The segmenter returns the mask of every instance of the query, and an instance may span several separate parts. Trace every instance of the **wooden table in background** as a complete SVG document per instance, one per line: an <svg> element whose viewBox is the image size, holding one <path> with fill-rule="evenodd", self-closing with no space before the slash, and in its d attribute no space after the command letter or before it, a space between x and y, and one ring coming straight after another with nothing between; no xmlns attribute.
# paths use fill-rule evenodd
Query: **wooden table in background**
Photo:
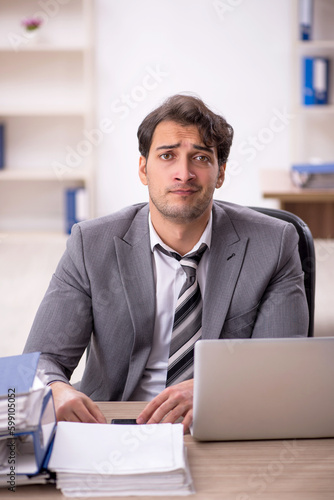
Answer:
<svg viewBox="0 0 334 500"><path fill-rule="evenodd" d="M190 435L186 435L185 439L190 467L196 491L196 493L188 498L196 500L311 500L334 500L334 439L221 442L196 442ZM51 486L31 486L27 487L18 487L15 493L4 490L0 491L0 498L8 500L22 500L26 499L43 500L59 500L64 498L56 488ZM144 406L143 403L104 403L98 403L109 423L112 418L135 418ZM144 497L137 499L148 500L155 498L161 500L171 500L176 497L161 496L157 497ZM124 500L125 497L101 497L110 500Z"/></svg>
<svg viewBox="0 0 334 500"><path fill-rule="evenodd" d="M264 198L268 198L277 199L280 203L280 208L293 213L301 218L309 227L314 238L334 238L334 189L316 189L298 188L292 182L289 171L268 169L261 171L261 190Z"/></svg>

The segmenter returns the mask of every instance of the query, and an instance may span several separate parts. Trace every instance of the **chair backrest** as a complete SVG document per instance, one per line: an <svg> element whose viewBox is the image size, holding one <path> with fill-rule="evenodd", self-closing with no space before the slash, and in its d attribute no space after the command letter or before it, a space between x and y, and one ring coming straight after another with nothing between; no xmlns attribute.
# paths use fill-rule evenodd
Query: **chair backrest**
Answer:
<svg viewBox="0 0 334 500"><path fill-rule="evenodd" d="M314 315L315 293L315 280L316 262L313 238L310 230L306 223L296 215L284 210L260 207L250 207L252 209L267 215L273 217L292 223L295 227L299 236L299 251L301 263L304 274L304 280L305 290L309 311L309 323L308 336L311 337L314 335Z"/></svg>

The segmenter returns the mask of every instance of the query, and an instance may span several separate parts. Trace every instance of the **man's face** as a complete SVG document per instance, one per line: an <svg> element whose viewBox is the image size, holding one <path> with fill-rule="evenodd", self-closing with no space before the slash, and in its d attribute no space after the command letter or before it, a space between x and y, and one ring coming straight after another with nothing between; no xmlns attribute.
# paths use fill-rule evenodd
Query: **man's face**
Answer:
<svg viewBox="0 0 334 500"><path fill-rule="evenodd" d="M164 121L157 126L154 133L151 146L147 160L142 156L140 158L139 173L142 183L148 186L149 192L151 213L158 211L163 217L178 223L188 223L204 214L209 214L211 209L214 190L223 184L225 164L219 170L216 148L208 148L203 144L197 127L193 125L183 126L173 121Z"/></svg>

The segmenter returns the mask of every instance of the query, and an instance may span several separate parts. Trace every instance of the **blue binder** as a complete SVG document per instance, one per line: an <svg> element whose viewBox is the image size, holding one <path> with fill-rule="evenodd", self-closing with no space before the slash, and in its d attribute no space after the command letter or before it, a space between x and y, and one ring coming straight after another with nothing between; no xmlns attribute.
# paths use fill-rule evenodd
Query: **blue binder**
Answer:
<svg viewBox="0 0 334 500"><path fill-rule="evenodd" d="M38 362L40 355L39 351L32 353L27 353L20 355L5 357L0 358L0 369L1 373L0 386L0 396L4 396L8 394L8 388L15 388L15 394L21 394L28 393L32 386L36 373Z"/></svg>
<svg viewBox="0 0 334 500"><path fill-rule="evenodd" d="M328 104L329 74L329 59L322 57L304 57L303 62L303 95L304 99L303 101L305 105L321 105Z"/></svg>
<svg viewBox="0 0 334 500"><path fill-rule="evenodd" d="M292 165L292 171L299 172L297 173L316 174L333 174L334 172L334 163L311 164L305 164L298 164Z"/></svg>
<svg viewBox="0 0 334 500"><path fill-rule="evenodd" d="M299 0L299 18L300 34L299 38L303 41L312 39L313 12L313 0Z"/></svg>
<svg viewBox="0 0 334 500"><path fill-rule="evenodd" d="M10 357L0 358L0 370L1 374L0 387L0 399L2 404L8 408L8 416L11 415L6 430L2 427L0 432L2 445L6 442L7 452L6 459L1 468L0 483L6 478L9 482L8 487L15 487L17 475L37 475L44 466L44 461L56 430L56 418L51 388L43 389L42 398L34 399L31 392L36 374L40 353L35 352ZM15 422L15 408L29 408L30 403L34 405L39 404L41 408L37 408L37 419L33 422L28 419L24 424Z"/></svg>
<svg viewBox="0 0 334 500"><path fill-rule="evenodd" d="M39 424L36 427L26 431L15 433L13 438L16 442L15 446L19 450L19 455L16 459L15 470L15 474L33 475L38 474L46 465L44 461L56 429L56 420L51 388L45 397L44 397Z"/></svg>
<svg viewBox="0 0 334 500"><path fill-rule="evenodd" d="M87 193L85 188L73 188L66 190L66 218L65 222L66 226L66 233L70 234L73 225L77 223L87 219Z"/></svg>
<svg viewBox="0 0 334 500"><path fill-rule="evenodd" d="M300 164L292 165L291 170L291 177L293 182L296 186L304 188L317 189L334 189L334 163L323 163L321 164Z"/></svg>
<svg viewBox="0 0 334 500"><path fill-rule="evenodd" d="M79 221L76 220L75 207L76 203L75 201L76 193L76 189L67 189L66 194L66 233L70 234L73 225Z"/></svg>

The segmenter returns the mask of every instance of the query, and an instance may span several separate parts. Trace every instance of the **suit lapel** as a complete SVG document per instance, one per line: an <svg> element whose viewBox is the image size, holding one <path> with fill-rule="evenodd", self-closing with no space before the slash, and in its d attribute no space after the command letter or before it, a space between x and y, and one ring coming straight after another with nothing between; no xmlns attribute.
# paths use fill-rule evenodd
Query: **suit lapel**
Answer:
<svg viewBox="0 0 334 500"><path fill-rule="evenodd" d="M122 399L127 400L131 395L145 368L152 344L155 316L155 291L149 233L148 220L148 205L138 212L126 235L122 239L115 236L115 244L118 266L134 330L134 341L130 359L129 371ZM210 339L219 338L232 297L242 265L249 238L241 239L235 230L230 219L222 207L214 205L213 212L213 228L206 288L203 304L202 331L202 338Z"/></svg>
<svg viewBox="0 0 334 500"><path fill-rule="evenodd" d="M205 294L203 302L202 325L202 338L209 339L219 338L238 278L243 261L248 241L248 238L241 239L235 230L233 224L223 208L214 204L213 213L213 225L209 264Z"/></svg>
<svg viewBox="0 0 334 500"><path fill-rule="evenodd" d="M152 344L155 314L155 290L150 243L148 221L148 206L138 212L129 230L122 240L115 236L115 246L119 270L134 330L134 342L131 355L128 375L123 395L124 400L128 399L135 388L137 382L141 376L149 355Z"/></svg>

